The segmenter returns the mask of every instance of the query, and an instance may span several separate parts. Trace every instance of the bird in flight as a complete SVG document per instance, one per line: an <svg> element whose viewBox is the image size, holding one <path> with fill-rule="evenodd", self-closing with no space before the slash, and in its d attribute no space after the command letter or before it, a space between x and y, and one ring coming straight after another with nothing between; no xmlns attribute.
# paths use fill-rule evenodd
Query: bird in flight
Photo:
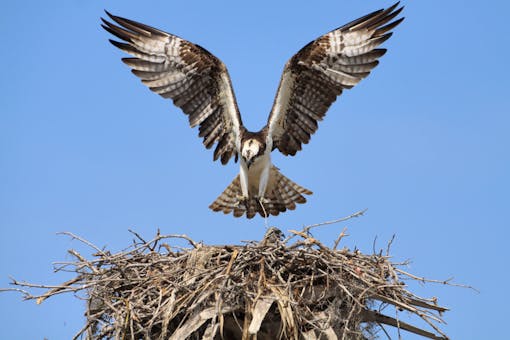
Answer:
<svg viewBox="0 0 510 340"><path fill-rule="evenodd" d="M258 214L264 217L295 209L297 203L306 203L305 195L312 195L311 191L295 183L283 175L271 161L271 152L277 148L282 154L293 156L307 144L331 105L344 90L352 88L370 73L387 50L378 47L392 35L391 30L401 23L404 18L395 19L404 8L397 3L390 7L373 12L325 34L307 44L286 63L268 120L265 126L257 132L248 131L243 124L227 69L223 62L201 46L147 25L107 13L113 23L102 18L104 29L122 41L110 40L113 45L132 56L123 60L149 89L163 97L168 98L188 116L190 127L199 127L199 135L207 149L215 145L213 158L226 165L233 156L236 162L240 159L240 173L209 207L213 210L251 218Z"/></svg>

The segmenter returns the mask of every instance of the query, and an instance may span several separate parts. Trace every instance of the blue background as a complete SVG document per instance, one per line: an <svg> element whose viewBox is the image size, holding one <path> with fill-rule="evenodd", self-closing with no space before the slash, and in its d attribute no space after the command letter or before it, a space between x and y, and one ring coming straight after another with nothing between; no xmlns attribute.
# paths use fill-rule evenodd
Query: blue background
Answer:
<svg viewBox="0 0 510 340"><path fill-rule="evenodd" d="M2 36L0 94L0 286L9 286L9 276L32 282L56 284L72 277L65 273L53 274L51 262L72 260L65 250L73 248L89 255L90 250L56 232L69 231L116 252L131 243L130 227L149 239L159 227L163 233L183 233L212 245L258 239L265 233L264 219L246 220L211 212L207 207L237 174L239 165L212 163L212 152L204 150L195 130L188 129L186 117L170 103L147 90L118 59L125 56L106 41L110 36L98 26L103 9L169 31L203 46L223 60L229 69L245 124L254 131L261 127L267 119L284 63L307 42L330 30L371 11L393 4L389 1L261 1L181 2L69 1L14 1L3 4L0 19ZM339 98L310 142L295 158L273 153L273 162L290 178L315 192L306 205L268 221L285 231L347 215L368 207L366 216L343 224L320 227L313 234L330 246L345 225L351 234L342 244L370 253L377 237L375 249L383 248L395 233L392 252L395 261L412 260L406 270L427 278L444 279L454 277L456 282L472 285L481 292L432 284L410 286L421 296L438 296L440 304L450 307L443 329L454 339L501 339L506 332L508 297L508 219L510 183L508 77L509 35L507 2L451 1L405 1L405 20L385 45L389 50L371 76ZM68 339L83 326L84 302L67 295L53 298L40 305L22 301L16 293L1 293L0 298L0 338L5 339ZM404 339L419 339L404 332Z"/></svg>

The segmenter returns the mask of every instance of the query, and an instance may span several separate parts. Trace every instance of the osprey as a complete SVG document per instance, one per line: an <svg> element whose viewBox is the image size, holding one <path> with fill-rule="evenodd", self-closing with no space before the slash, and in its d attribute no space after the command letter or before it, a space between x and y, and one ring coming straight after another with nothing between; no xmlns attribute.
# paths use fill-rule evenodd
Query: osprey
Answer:
<svg viewBox="0 0 510 340"><path fill-rule="evenodd" d="M373 12L319 37L305 46L286 63L267 124L258 132L248 131L243 125L227 69L221 60L202 47L177 36L137 22L106 13L117 25L102 18L103 28L124 42L109 40L114 45L133 57L122 59L149 89L165 98L171 98L174 104L188 115L190 127L199 126L199 134L207 150L216 144L213 158L226 165L233 155L236 163L240 157L240 173L210 206L212 210L250 218L258 213L265 217L296 208L296 203L306 203L305 196L313 193L298 185L283 175L271 162L271 153L275 148L285 155L294 155L308 142L331 105L344 89L350 89L367 76L378 63L378 59L387 51L378 47L392 35L390 31L402 22L403 18L393 20L404 9L397 3L390 7Z"/></svg>

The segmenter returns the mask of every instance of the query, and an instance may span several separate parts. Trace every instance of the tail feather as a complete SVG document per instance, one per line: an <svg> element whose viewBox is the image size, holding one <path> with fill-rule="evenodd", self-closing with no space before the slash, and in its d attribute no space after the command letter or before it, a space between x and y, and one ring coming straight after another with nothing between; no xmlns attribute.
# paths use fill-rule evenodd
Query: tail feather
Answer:
<svg viewBox="0 0 510 340"><path fill-rule="evenodd" d="M296 203L301 204L306 203L306 198L302 195L311 195L312 192L300 186L283 175L279 171L274 165L271 169L269 182L263 203L250 193L250 197L246 201L242 201L242 193L239 174L215 201L209 207L214 211L221 211L226 214L232 213L236 217L240 217L244 215L248 218L253 218L257 213L264 217L271 215L275 216L287 210L294 210L296 207Z"/></svg>

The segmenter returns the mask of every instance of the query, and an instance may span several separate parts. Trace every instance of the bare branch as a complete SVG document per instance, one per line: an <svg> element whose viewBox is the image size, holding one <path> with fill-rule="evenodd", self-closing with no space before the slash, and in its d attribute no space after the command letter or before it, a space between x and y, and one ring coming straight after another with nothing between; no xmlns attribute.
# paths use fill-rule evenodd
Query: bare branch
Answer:
<svg viewBox="0 0 510 340"><path fill-rule="evenodd" d="M311 229L316 227L344 222L353 218L359 217L364 215L364 213L369 209L364 209L360 211L359 211L348 216L333 220L305 226L300 232L305 234L309 233ZM286 243L296 236L295 232L294 235L291 235L284 240L284 243Z"/></svg>
<svg viewBox="0 0 510 340"><path fill-rule="evenodd" d="M211 339L219 334L228 334L236 339L252 337L263 334L269 338L297 338L301 332L310 338L362 339L366 323L385 331L383 324L433 339L447 339L437 325L443 323L442 314L449 309L438 305L436 299L421 298L409 291L402 279L452 285L449 281L430 280L403 271L390 261L389 253L365 255L358 250L337 249L339 242L347 235L345 227L331 248L312 236L310 230L318 226L342 222L362 215L364 210L343 218L308 226L299 231L291 230L292 235L284 240L280 230L272 226L260 242L251 241L244 245L207 246L194 241L185 234L156 235L151 241L132 231L135 239L133 244L120 252L112 254L71 233L64 234L85 244L96 251L91 260L74 250L68 250L74 260L61 263L57 270L75 273L75 277L59 285L37 284L11 279L15 288L0 289L0 292L13 291L22 294L23 298L41 303L52 296L68 293L87 300L86 323L74 338L101 339L106 338L145 339L182 338L187 337ZM407 311L430 326L428 330L401 321L398 317L399 310ZM391 317L382 313L369 310L372 305L381 306L392 305L396 315ZM174 239L186 240L192 247L184 248L172 245ZM296 236L294 244L288 241Z"/></svg>

